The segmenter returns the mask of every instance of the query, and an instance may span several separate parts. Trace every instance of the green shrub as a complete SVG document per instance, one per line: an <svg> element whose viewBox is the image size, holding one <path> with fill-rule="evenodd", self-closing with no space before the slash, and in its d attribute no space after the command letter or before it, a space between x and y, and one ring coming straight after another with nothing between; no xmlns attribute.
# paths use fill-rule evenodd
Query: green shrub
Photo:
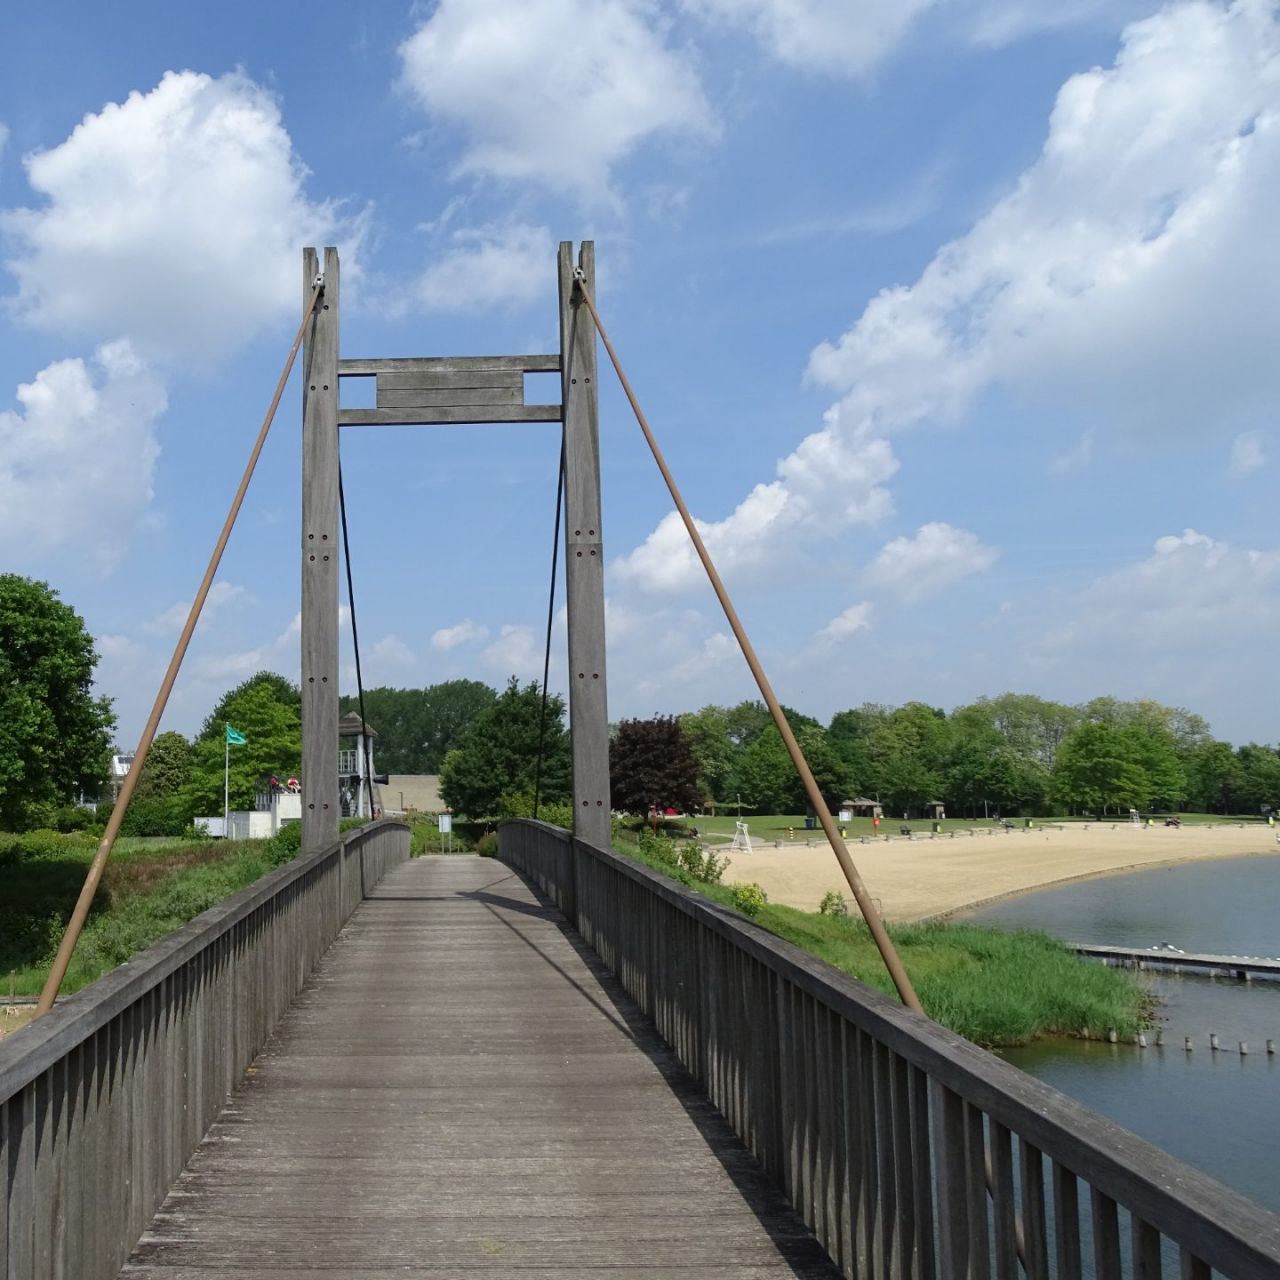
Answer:
<svg viewBox="0 0 1280 1280"><path fill-rule="evenodd" d="M819 914L840 917L847 917L849 913L848 905L842 895L837 891L833 890L826 893L819 904Z"/></svg>
<svg viewBox="0 0 1280 1280"><path fill-rule="evenodd" d="M180 837L191 822L191 813L188 805L178 797L143 797L133 799L124 813L119 835L129 837ZM103 814L104 819L110 816L110 810Z"/></svg>
<svg viewBox="0 0 1280 1280"><path fill-rule="evenodd" d="M731 891L731 897L732 905L740 912L750 917L755 917L767 903L767 896L760 885L753 883L733 885Z"/></svg>
<svg viewBox="0 0 1280 1280"><path fill-rule="evenodd" d="M496 857L498 853L499 843L498 835L494 832L487 832L477 840L475 851L482 857Z"/></svg>
<svg viewBox="0 0 1280 1280"><path fill-rule="evenodd" d="M290 861L300 852L302 845L302 823L292 822L281 827L276 834L263 842L263 851L270 866L280 866Z"/></svg>
<svg viewBox="0 0 1280 1280"><path fill-rule="evenodd" d="M696 880L708 884L719 884L729 864L729 857L719 858L710 851L703 852L698 846L690 844L680 847L678 854L678 865Z"/></svg>

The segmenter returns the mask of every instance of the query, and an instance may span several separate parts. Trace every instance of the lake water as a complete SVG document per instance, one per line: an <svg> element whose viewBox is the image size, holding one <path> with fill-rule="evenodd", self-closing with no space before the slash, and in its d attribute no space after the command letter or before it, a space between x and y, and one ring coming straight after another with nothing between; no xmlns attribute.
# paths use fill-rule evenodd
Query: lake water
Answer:
<svg viewBox="0 0 1280 1280"><path fill-rule="evenodd" d="M1070 1040L1046 1042L1005 1053L1011 1062L1270 1208L1280 1213L1280 1058L1265 1055L1265 1040L1280 1040L1280 981L1240 982L1140 974L1158 998L1166 1045L1159 1049ZM1280 957L1280 856L1211 861L1089 880L1012 899L963 915L964 919L1005 928L1037 928L1069 941L1141 947L1170 943L1187 952ZM1224 1051L1210 1052L1209 1033L1218 1033ZM1186 1034L1194 1040L1191 1054L1182 1048ZM1248 1056L1238 1054L1238 1041L1248 1042Z"/></svg>

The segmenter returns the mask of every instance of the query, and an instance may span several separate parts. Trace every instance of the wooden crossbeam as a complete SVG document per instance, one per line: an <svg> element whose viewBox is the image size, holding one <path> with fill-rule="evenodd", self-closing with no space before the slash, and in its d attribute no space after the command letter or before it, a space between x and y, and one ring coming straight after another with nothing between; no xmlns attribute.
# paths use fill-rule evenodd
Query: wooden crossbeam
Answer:
<svg viewBox="0 0 1280 1280"><path fill-rule="evenodd" d="M481 405L523 405L523 387L470 387L437 389L433 388L383 389L382 378L378 378L376 404L378 408L403 408Z"/></svg>
<svg viewBox="0 0 1280 1280"><path fill-rule="evenodd" d="M338 413L338 426L435 425L557 422L561 420L561 407L555 404L543 405L464 405L382 408L341 408Z"/></svg>
<svg viewBox="0 0 1280 1280"><path fill-rule="evenodd" d="M555 373L562 367L560 355L486 356L402 358L339 361L339 377L375 377L376 385L374 408L340 408L338 416L339 425L432 425L544 422L561 421L562 412L559 404L528 405L524 401L524 378L526 373Z"/></svg>
<svg viewBox="0 0 1280 1280"><path fill-rule="evenodd" d="M561 371L559 354L541 355L527 355L353 359L339 360L339 377L346 377L396 373L401 374L469 372L479 369L505 370L526 373L552 373Z"/></svg>

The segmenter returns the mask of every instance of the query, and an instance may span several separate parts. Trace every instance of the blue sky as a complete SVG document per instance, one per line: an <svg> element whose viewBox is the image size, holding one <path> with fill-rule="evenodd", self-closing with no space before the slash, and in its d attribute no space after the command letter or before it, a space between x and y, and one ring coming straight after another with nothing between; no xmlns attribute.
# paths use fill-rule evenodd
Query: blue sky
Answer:
<svg viewBox="0 0 1280 1280"><path fill-rule="evenodd" d="M0 526L5 568L47 579L84 615L101 648L100 687L117 700L122 743L137 736L297 322L303 244L339 243L343 254L342 353L348 357L554 351L557 240L595 238L602 312L783 700L821 717L867 700L953 705L1010 688L1073 701L1108 692L1190 706L1233 741L1277 739L1273 642L1280 619L1280 537L1273 519L1280 283L1280 8L1267 0L1173 3L1005 0L455 0L359 13L349 4L167 6L161 4L6 6L0 17ZM346 430L342 441L367 684L407 685L540 672L558 438L554 426ZM602 437L612 717L646 715L753 695L620 395L604 380ZM285 402L164 724L190 733L223 690L263 666L297 676L300 413L295 382Z"/></svg>

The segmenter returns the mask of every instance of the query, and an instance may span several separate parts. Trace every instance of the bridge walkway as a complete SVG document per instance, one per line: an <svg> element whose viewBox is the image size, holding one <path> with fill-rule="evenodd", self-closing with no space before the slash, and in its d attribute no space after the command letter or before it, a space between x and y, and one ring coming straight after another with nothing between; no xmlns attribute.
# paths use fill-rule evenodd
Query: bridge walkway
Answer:
<svg viewBox="0 0 1280 1280"><path fill-rule="evenodd" d="M613 979L549 908L505 864L475 857L417 859L391 872L356 911L186 1167L120 1275L131 1280L211 1280L223 1272L243 1280L286 1280L339 1275L352 1280L464 1276L640 1279L691 1274L711 1278L834 1277L828 1257Z"/></svg>

